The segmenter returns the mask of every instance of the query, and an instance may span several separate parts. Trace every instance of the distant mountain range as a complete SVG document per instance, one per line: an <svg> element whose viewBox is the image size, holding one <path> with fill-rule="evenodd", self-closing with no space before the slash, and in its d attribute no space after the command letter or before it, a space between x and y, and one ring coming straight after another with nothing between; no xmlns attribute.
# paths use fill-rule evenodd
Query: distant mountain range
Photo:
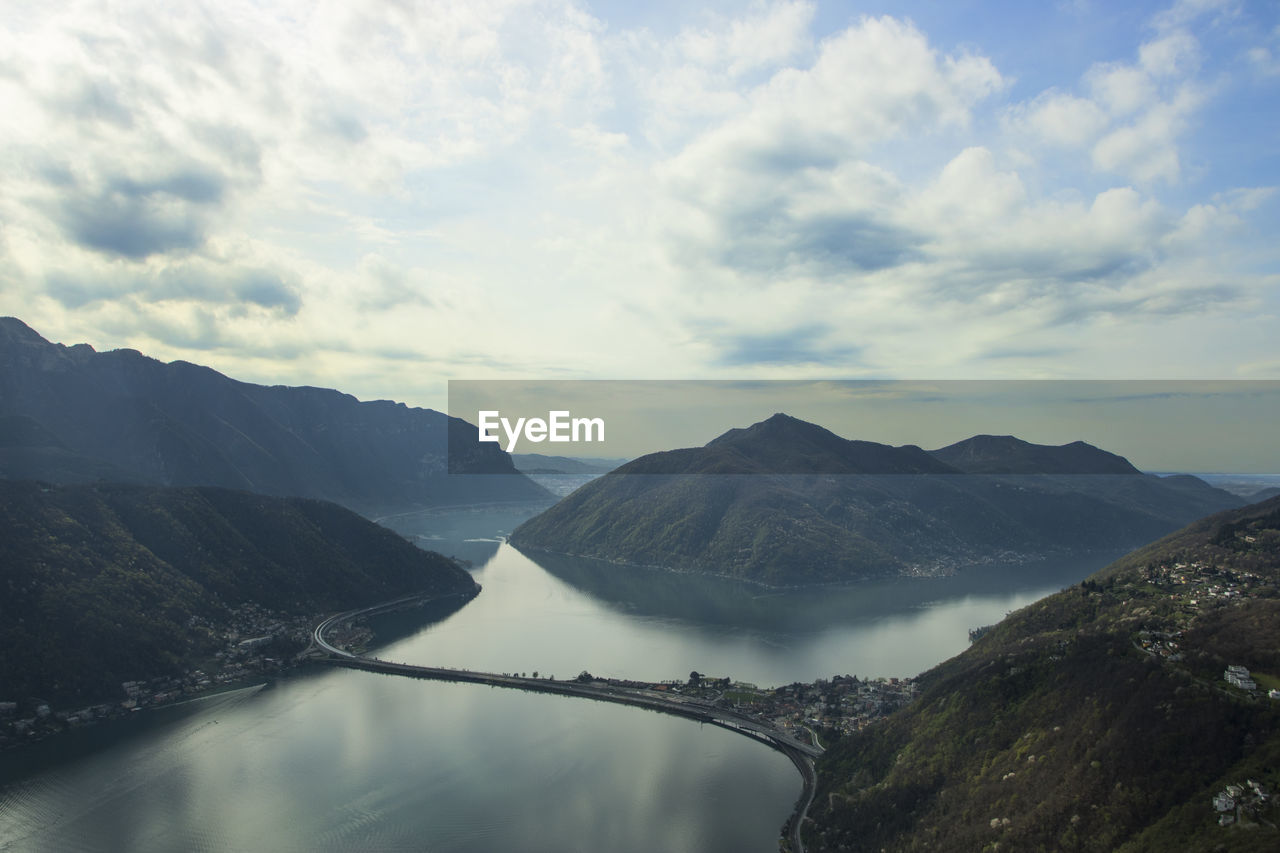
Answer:
<svg viewBox="0 0 1280 853"><path fill-rule="evenodd" d="M1017 610L963 653L917 677L915 702L875 725L837 739L818 762L817 794L804 829L806 849L820 853L849 850L1263 851L1279 849L1280 727L1267 689L1280 683L1280 497L1207 518L1125 557L1074 587ZM1230 666L1245 667L1260 686L1252 692L1228 684L1223 675Z"/></svg>
<svg viewBox="0 0 1280 853"><path fill-rule="evenodd" d="M1190 476L1158 477L1143 474L1121 457L1080 442L1057 447L1036 445L1008 436L978 436L935 451L844 439L817 425L780 414L744 429L733 429L700 448L674 450L641 457L589 483L513 531L510 542L517 547L683 571L703 572L780 586L836 582L874 576L946 574L965 564L1057 552L1130 548L1164 534L1193 519L1245 502Z"/></svg>
<svg viewBox="0 0 1280 853"><path fill-rule="evenodd" d="M518 454L513 453L510 457L517 470L527 475L584 475L603 474L615 469L628 461L623 458L600 458L555 456L535 453Z"/></svg>
<svg viewBox="0 0 1280 853"><path fill-rule="evenodd" d="M478 441L475 427L439 412L386 401L363 402L334 390L309 387L262 386L233 380L209 368L179 361L165 364L128 349L98 353L85 343L69 347L49 342L16 318L0 318L0 477L69 483L105 480L165 485L214 485L275 495L328 499L369 514L419 505L551 500L548 492L515 470L508 455L495 445ZM450 476L449 446L453 446L452 471L491 476Z"/></svg>
<svg viewBox="0 0 1280 853"><path fill-rule="evenodd" d="M472 593L478 588L468 573L448 558L419 549L399 535L334 504L312 500L270 497L217 488L165 488L116 484L48 486L32 482L0 482L0 699L18 702L31 695L59 701L99 700L119 695L121 681L180 673L211 656L224 642L207 628L225 621L231 609L246 603L296 617L357 607L411 593Z"/></svg>

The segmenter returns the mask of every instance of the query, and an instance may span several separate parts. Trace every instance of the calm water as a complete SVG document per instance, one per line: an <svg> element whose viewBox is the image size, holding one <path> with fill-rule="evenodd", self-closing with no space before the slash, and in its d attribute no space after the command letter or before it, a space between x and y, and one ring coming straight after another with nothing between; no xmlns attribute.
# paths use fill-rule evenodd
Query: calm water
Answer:
<svg viewBox="0 0 1280 853"><path fill-rule="evenodd" d="M439 684L344 670L317 670L262 689L217 697L0 757L0 850L561 851L771 851L801 784L786 758L730 732L632 708L469 685ZM650 679L686 678L691 670L767 685L834 675L911 675L965 648L968 628L996 621L1008 611L1080 579L1105 560L987 570L950 582L889 583L850 590L773 594L736 584L564 560L530 559L499 541L524 513L471 511L393 517L384 522L430 547L471 560L484 592L466 607L431 624L423 612L386 616L377 626L388 643L377 655L390 659L570 678L579 672Z"/></svg>

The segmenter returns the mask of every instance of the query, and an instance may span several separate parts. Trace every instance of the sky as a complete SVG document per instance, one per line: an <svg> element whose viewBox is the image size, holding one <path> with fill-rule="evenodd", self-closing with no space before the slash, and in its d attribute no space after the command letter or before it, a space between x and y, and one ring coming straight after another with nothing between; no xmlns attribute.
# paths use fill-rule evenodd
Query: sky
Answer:
<svg viewBox="0 0 1280 853"><path fill-rule="evenodd" d="M445 408L449 379L1280 379L1280 5L1239 0L999 2L410 2L7 3L0 19L0 313L19 317L49 339L202 363L248 382L335 387L361 397Z"/></svg>

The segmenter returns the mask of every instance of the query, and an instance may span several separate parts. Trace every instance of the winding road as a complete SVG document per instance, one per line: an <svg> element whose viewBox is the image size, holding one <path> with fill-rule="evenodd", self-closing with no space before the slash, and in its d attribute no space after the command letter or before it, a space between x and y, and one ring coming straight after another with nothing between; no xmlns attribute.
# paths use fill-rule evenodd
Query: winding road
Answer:
<svg viewBox="0 0 1280 853"><path fill-rule="evenodd" d="M337 614L320 622L313 631L313 645L323 653L317 660L336 666L398 676L443 681L483 684L630 705L715 725L754 739L784 754L795 764L803 779L803 788L790 821L792 851L803 853L800 830L815 793L816 773L814 761L822 752L822 748L797 739L782 729L731 709L714 706L699 699L600 681L566 681L392 662L355 654L331 644L324 635L335 624L436 599L415 595ZM457 593L457 597L471 597L475 593Z"/></svg>

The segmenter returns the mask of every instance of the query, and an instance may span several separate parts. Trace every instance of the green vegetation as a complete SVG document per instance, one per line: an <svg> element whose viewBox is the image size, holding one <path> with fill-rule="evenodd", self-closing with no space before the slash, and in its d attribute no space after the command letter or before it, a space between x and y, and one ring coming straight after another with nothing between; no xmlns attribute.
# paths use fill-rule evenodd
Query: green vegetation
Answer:
<svg viewBox="0 0 1280 853"><path fill-rule="evenodd" d="M1280 703L1230 686L1222 679L1225 667L1238 664L1267 674L1280 669L1280 500L1217 515L1132 554L1083 583L1012 614L964 653L918 677L918 700L881 723L840 739L819 763L819 789L805 838L811 850L1038 850L1123 851L1270 850L1280 848L1280 810L1271 799L1251 810L1218 812L1211 803L1216 792L1254 780L1271 793L1280 789Z"/></svg>
<svg viewBox="0 0 1280 853"><path fill-rule="evenodd" d="M751 705L759 703L763 701L758 693L753 692L729 690L723 693L724 698L729 701L734 703Z"/></svg>
<svg viewBox="0 0 1280 853"><path fill-rule="evenodd" d="M1271 674L1254 671L1251 675L1261 690L1268 691L1272 689L1280 689L1280 677Z"/></svg>
<svg viewBox="0 0 1280 853"><path fill-rule="evenodd" d="M179 673L223 642L209 626L223 623L234 608L250 603L285 614L301 615L350 608L417 591L444 593L474 589L472 578L446 557L420 550L396 534L335 505L315 500L273 498L214 488L169 489L120 485L53 487L36 483L0 481L0 662L0 700L21 702L32 696L59 703L117 697L122 681Z"/></svg>

